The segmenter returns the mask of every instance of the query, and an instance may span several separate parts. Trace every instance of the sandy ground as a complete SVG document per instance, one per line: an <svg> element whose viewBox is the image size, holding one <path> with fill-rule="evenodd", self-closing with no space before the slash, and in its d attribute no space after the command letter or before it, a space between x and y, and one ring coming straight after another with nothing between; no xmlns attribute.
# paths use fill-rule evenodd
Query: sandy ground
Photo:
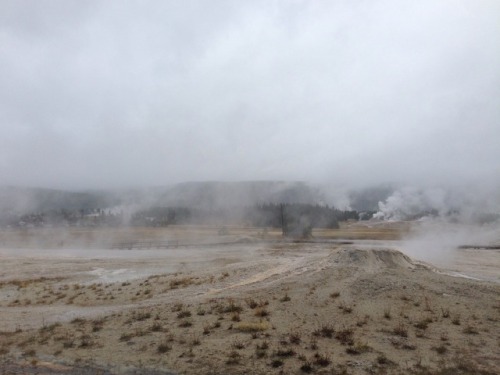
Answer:
<svg viewBox="0 0 500 375"><path fill-rule="evenodd" d="M77 374L147 374L309 374L496 374L500 372L500 254L499 250L456 249L439 264L419 261L400 252L406 245L391 228L383 228L378 238L376 229L343 231L351 244L334 242L343 236L324 233L305 243L282 242L271 232L266 239L252 229L222 238L198 229L196 237L181 237L189 246L141 250L99 249L95 245L82 248L66 237L64 246L52 248L61 239L44 236L45 246L34 246L33 235L29 234L29 247L24 239L16 243L11 232L3 237L4 248L0 250L0 373ZM130 239L131 233L120 233Z"/></svg>

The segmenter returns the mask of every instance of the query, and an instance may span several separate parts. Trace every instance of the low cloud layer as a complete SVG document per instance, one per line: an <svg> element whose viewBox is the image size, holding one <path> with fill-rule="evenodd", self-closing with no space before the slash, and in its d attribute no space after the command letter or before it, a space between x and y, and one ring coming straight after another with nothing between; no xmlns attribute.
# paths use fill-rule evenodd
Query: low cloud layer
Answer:
<svg viewBox="0 0 500 375"><path fill-rule="evenodd" d="M5 1L0 2L0 184L79 189L162 185L189 180L302 180L348 186L365 186L387 182L423 186L481 186L490 192L500 185L500 70L500 47L497 40L500 33L500 4L495 0L433 1L245 1Z"/></svg>

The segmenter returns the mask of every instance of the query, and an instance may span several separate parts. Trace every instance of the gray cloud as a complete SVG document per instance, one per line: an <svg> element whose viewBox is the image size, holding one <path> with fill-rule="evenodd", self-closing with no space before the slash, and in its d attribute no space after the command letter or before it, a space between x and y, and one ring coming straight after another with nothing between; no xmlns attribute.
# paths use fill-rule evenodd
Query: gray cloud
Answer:
<svg viewBox="0 0 500 375"><path fill-rule="evenodd" d="M462 184L480 180L488 186L500 186L500 47L495 36L500 35L500 5L493 0L403 2L399 1L168 1L1 1L0 10L0 183L72 188L161 185L186 180L220 180L297 179L357 186L390 181L419 185Z"/></svg>

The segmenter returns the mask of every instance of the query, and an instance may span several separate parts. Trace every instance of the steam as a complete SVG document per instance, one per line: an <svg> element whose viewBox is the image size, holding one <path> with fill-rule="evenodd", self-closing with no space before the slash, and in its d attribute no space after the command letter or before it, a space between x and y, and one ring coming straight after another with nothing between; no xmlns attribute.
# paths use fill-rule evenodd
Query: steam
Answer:
<svg viewBox="0 0 500 375"><path fill-rule="evenodd" d="M458 247L466 245L485 246L495 244L500 244L500 222L494 222L482 225L476 224L452 223L441 218L436 218L422 221L415 226L402 242L401 248L405 253L413 258L429 262L439 266L447 267L453 264L457 255Z"/></svg>
<svg viewBox="0 0 500 375"><path fill-rule="evenodd" d="M455 261L459 247L468 245L481 246L496 245L500 244L500 195L497 189L475 188L469 186L468 189L423 188L409 187L398 189L384 201L379 202L379 211L374 215L374 219L394 221L414 220L411 231L405 237L402 243L402 250L413 258L425 261L442 266L450 266Z"/></svg>
<svg viewBox="0 0 500 375"><path fill-rule="evenodd" d="M375 219L394 221L411 220L419 219L424 220L435 218L450 222L474 224L482 224L500 220L500 190L493 188L488 191L485 187L481 189L475 188L428 188L404 187L394 191L385 201L379 202L379 211L374 215Z"/></svg>

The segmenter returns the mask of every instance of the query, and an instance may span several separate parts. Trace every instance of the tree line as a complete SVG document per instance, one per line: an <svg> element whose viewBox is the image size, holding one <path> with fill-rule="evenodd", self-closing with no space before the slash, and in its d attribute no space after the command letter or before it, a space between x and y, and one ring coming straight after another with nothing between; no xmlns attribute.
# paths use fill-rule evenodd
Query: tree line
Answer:
<svg viewBox="0 0 500 375"><path fill-rule="evenodd" d="M282 228L284 234L303 234L314 227L319 228L338 228L339 222L349 220L359 220L360 216L357 211L341 210L326 205L300 204L277 204L269 203L243 207L209 209L192 207L152 207L136 210L132 215L125 215L120 211L107 211L103 209L55 210L26 214L20 216L8 215L0 218L0 226L17 228L22 227L48 227L71 226L96 227L137 226L150 227L165 227L171 225L185 225L189 224L204 225L241 225L259 227Z"/></svg>

